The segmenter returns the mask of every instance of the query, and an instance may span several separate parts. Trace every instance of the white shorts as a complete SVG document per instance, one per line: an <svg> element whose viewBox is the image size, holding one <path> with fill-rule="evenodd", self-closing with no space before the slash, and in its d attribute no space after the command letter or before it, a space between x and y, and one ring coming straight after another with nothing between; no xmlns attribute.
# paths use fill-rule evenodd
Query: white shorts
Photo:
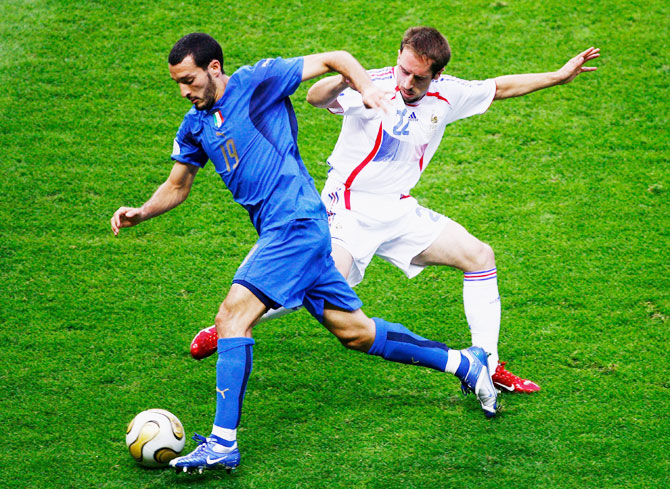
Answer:
<svg viewBox="0 0 670 489"><path fill-rule="evenodd" d="M347 250L354 259L347 281L353 287L362 281L366 269L375 254L394 265L404 272L408 278L413 278L421 272L424 267L412 264L411 260L429 247L438 237L450 219L429 209L421 207L414 197L395 195L378 195L361 192L351 191L345 200L344 185L329 179L324 186L321 196L328 213L331 236L334 243ZM346 206L346 201L350 202L350 210Z"/></svg>

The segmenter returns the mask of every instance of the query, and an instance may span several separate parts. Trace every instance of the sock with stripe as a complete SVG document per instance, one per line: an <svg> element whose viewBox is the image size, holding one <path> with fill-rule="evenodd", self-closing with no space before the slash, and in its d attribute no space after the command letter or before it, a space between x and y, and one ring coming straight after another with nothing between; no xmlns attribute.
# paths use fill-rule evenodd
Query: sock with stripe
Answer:
<svg viewBox="0 0 670 489"><path fill-rule="evenodd" d="M488 360L489 373L494 373L498 363L498 345L501 316L501 307L497 281L497 269L493 268L479 272L464 272L463 300L466 318L470 328L473 345L482 347L489 355Z"/></svg>
<svg viewBox="0 0 670 489"><path fill-rule="evenodd" d="M451 349L439 342L431 341L413 333L399 323L391 323L379 318L372 318L376 327L376 335L372 346L367 354L379 356L387 360L400 363L417 365L451 373L455 373L461 362L461 355L459 351Z"/></svg>
<svg viewBox="0 0 670 489"><path fill-rule="evenodd" d="M236 430L239 424L247 382L252 369L252 348L254 343L254 339L243 337L236 338L220 338L217 343L218 349L218 360L216 364L216 411L213 429L210 437L217 445L217 451L233 450L236 445Z"/></svg>

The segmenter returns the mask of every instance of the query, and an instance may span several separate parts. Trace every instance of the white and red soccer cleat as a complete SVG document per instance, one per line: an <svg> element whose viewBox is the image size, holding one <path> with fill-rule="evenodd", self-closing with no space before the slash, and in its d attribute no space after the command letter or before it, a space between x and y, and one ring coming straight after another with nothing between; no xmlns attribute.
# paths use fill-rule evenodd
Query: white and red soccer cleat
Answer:
<svg viewBox="0 0 670 489"><path fill-rule="evenodd" d="M505 367L506 362L499 362L495 372L492 376L493 383L498 388L505 391L524 393L531 393L540 391L540 387L532 381L520 378L508 371Z"/></svg>
<svg viewBox="0 0 670 489"><path fill-rule="evenodd" d="M214 325L200 330L193 339L190 346L190 353L194 359L199 360L208 357L217 351L218 336Z"/></svg>

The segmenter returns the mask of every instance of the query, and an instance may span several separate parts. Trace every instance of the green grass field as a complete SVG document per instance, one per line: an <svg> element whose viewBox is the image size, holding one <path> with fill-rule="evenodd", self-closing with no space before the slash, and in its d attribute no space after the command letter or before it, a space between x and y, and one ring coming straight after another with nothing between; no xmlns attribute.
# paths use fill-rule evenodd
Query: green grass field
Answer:
<svg viewBox="0 0 670 489"><path fill-rule="evenodd" d="M407 3L396 1L305 2L290 0L240 5L219 2L6 0L0 3L0 410L0 487L17 488L451 488L670 488L670 374L667 351L670 340L670 150L669 145L670 9L665 1L471 1ZM188 477L136 466L124 444L126 424L141 410L160 406L181 418L187 432L209 433L214 413L214 358L195 363L187 351L192 334L211 323L236 268L257 237L247 217L209 166L199 174L188 202L168 214L112 237L108 220L120 205L140 205L168 175L173 136L188 106L167 73L167 53L178 37L195 30L209 32L223 44L227 73L265 57L300 55L345 48L371 68L393 64L403 30L417 24L436 26L449 38L454 54L447 72L465 79L481 79L509 73L553 70L591 44L602 48L598 71L580 76L573 84L494 104L487 114L453 124L414 195L425 205L457 220L495 249L504 314L499 351L512 370L539 382L544 390L536 396L503 395L504 411L487 421L473 398L461 398L457 380L436 372L389 363L345 350L304 311L256 328L254 358L239 435L243 463L232 476L217 472ZM470 342L461 300L462 274L451 269L429 269L411 282L385 262L375 261L357 290L368 313L401 322L421 335L461 348ZM306 104L307 83L292 98L299 119L302 155L319 188L325 179L326 159L337 138L340 120Z"/></svg>

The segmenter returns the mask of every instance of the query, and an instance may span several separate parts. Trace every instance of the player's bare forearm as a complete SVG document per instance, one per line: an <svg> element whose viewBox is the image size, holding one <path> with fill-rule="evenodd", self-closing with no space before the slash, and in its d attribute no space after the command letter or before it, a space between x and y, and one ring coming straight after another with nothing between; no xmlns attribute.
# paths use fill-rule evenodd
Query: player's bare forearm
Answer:
<svg viewBox="0 0 670 489"><path fill-rule="evenodd" d="M168 178L141 207L137 208L123 207L119 208L114 214L111 219L111 228L115 235L118 235L119 230L124 227L131 227L149 219L155 217L168 211L182 203L187 197L190 191L194 177L197 172L197 167L176 162Z"/></svg>
<svg viewBox="0 0 670 489"><path fill-rule="evenodd" d="M376 108L388 111L388 101L385 97L385 92L377 88L372 82L368 74L357 60L349 53L345 51L335 51L326 53L304 56L304 61L302 81L307 80L332 71L336 72L343 76L351 87L361 93L364 104L367 108Z"/></svg>
<svg viewBox="0 0 670 489"><path fill-rule="evenodd" d="M156 191L152 196L141 208L142 220L146 220L164 213L172 209L185 201L189 193L198 168L194 166L177 162L173 167L168 178Z"/></svg>
<svg viewBox="0 0 670 489"><path fill-rule="evenodd" d="M172 209L185 201L188 195L188 191L182 187L177 187L168 180L161 185L147 202L142 205L140 209L140 214L143 221L150 219L166 212Z"/></svg>
<svg viewBox="0 0 670 489"><path fill-rule="evenodd" d="M498 100L526 95L535 91L557 85L560 81L554 72L549 73L523 74L502 76L495 78L496 88L496 92L494 100Z"/></svg>
<svg viewBox="0 0 670 489"><path fill-rule="evenodd" d="M308 90L307 97L307 102L318 108L327 108L334 102L342 91L346 89L349 85L345 78L341 75L335 75L337 76L328 77L318 81Z"/></svg>
<svg viewBox="0 0 670 489"><path fill-rule="evenodd" d="M586 72L595 71L596 67L585 66L585 63L599 57L599 48L591 47L571 59L560 69L554 72L526 74L508 75L502 76L495 78L496 86L496 92L494 100L499 100L507 98L522 96L535 91L554 86L568 83L575 79L579 74Z"/></svg>
<svg viewBox="0 0 670 489"><path fill-rule="evenodd" d="M351 80L353 88L358 89L373 85L367 73L357 60L352 55L346 51L333 51L329 52L310 55L303 57L303 81L314 78L329 72L336 72Z"/></svg>

